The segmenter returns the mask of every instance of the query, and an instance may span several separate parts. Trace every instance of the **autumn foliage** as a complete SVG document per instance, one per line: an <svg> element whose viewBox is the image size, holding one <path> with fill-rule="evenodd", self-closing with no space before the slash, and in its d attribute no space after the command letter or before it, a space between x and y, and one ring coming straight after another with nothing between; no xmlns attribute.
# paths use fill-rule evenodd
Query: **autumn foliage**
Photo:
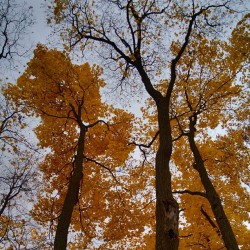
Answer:
<svg viewBox="0 0 250 250"><path fill-rule="evenodd" d="M2 128L8 123L9 128L17 124L21 131L27 129L27 124L19 120L19 114L36 122L35 135L38 140L38 148L44 157L38 162L35 177L40 180L27 221L15 221L1 212L0 231L2 242L8 242L4 229L8 223L21 235L27 234L32 246L38 245L43 249L81 249L138 249L142 250L189 249L249 249L249 146L249 14L242 16L232 26L232 30L224 29L224 23L229 22L236 13L231 2L215 1L211 3L188 1L107 1L55 1L50 7L48 24L60 28L65 50L49 49L44 45L38 44L26 69L15 84L8 84L2 92L9 101L9 108L14 112L9 115L3 111ZM71 61L71 50L83 51L88 50L92 52L97 51L105 67L113 74L119 72L119 81L115 89L129 87L139 95L142 85L150 98L139 98L141 114L137 117L124 108L118 108L103 101L104 91L108 84L112 85L117 78L103 79L103 68L91 63L76 64ZM8 149L9 154L17 153L16 140L2 136L5 131L1 129L0 134L3 145L2 151ZM29 151L15 169L21 170L29 165ZM133 103L132 97L127 95L127 104ZM38 226L33 227L30 221ZM120 102L112 100L116 105ZM9 248L11 243L5 243Z"/></svg>

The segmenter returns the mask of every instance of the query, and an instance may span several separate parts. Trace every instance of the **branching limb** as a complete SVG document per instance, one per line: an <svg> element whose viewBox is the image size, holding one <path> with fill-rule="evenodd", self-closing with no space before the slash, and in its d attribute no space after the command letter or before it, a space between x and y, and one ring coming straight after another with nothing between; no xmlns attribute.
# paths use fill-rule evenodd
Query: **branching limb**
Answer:
<svg viewBox="0 0 250 250"><path fill-rule="evenodd" d="M116 183L117 185L121 185L121 184L117 179L112 170L103 164L93 159L89 158L85 156L83 157L88 161L92 162L101 167L105 169L109 172ZM128 191L126 188L122 187L124 189L127 191Z"/></svg>
<svg viewBox="0 0 250 250"><path fill-rule="evenodd" d="M0 16L0 60L8 60L9 62L13 62L13 55L17 55L20 56L24 55L27 51L23 51L23 46L22 41L26 33L27 35L27 28L33 24L32 15L32 7L30 6L27 8L15 2L19 1L0 0L1 11Z"/></svg>
<svg viewBox="0 0 250 250"><path fill-rule="evenodd" d="M154 142L157 138L159 134L160 131L157 131L156 133L149 144L141 144L134 142L129 143L128 145L133 145L138 146L141 152L142 152L144 157L143 164L144 165L147 160L147 154L145 150L142 148L150 148Z"/></svg>
<svg viewBox="0 0 250 250"><path fill-rule="evenodd" d="M209 223L215 230L216 228L216 231L219 237L221 234L219 228L217 226L210 217L207 213L203 208L202 205L200 210L201 212Z"/></svg>
<svg viewBox="0 0 250 250"><path fill-rule="evenodd" d="M189 135L187 134L189 133L184 131L180 122L177 115L175 115L174 118L177 122L178 126L179 129L181 133L180 134L180 135L173 139L172 138L172 142L179 140L181 137Z"/></svg>
<svg viewBox="0 0 250 250"><path fill-rule="evenodd" d="M175 83L176 77L176 67L184 52L188 45L190 40L193 27L198 16L205 13L208 10L214 8L218 8L223 7L227 8L227 4L231 1L226 1L225 3L216 5L210 5L205 7L201 7L199 11L193 14L190 18L187 30L184 41L179 51L174 59L172 60L171 65L171 78L169 86L167 90L166 96L167 100L170 100L171 94Z"/></svg>
<svg viewBox="0 0 250 250"><path fill-rule="evenodd" d="M187 190L179 190L173 191L173 194L187 194L200 196L206 198L206 194L204 192L194 191L189 190L185 189Z"/></svg>
<svg viewBox="0 0 250 250"><path fill-rule="evenodd" d="M128 145L134 145L139 147L141 151L143 146L145 148L150 148L151 146L157 138L159 134L159 131L156 132L156 133L149 144L141 144L134 142L129 143Z"/></svg>
<svg viewBox="0 0 250 250"><path fill-rule="evenodd" d="M104 123L107 127L109 131L109 124L103 120L97 120L97 121L93 123L86 126L86 128L91 128L98 124L99 123Z"/></svg>

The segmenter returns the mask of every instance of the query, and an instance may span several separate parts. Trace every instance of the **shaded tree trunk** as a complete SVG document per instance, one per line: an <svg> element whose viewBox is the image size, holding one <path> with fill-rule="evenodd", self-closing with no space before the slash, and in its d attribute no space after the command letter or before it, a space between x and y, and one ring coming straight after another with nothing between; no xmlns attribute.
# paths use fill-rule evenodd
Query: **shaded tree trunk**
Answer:
<svg viewBox="0 0 250 250"><path fill-rule="evenodd" d="M206 192L206 196L211 206L214 215L220 230L225 245L228 250L239 250L239 248L234 234L230 224L226 215L223 208L221 200L212 183L205 168L203 159L197 146L195 142L195 131L196 131L195 127L197 119L197 114L189 118L189 128L190 130L188 136L189 143L195 160L194 168L198 171L201 181L204 187Z"/></svg>
<svg viewBox="0 0 250 250"><path fill-rule="evenodd" d="M156 189L156 241L155 245L157 250L177 250L179 245L178 230L179 208L178 204L173 197L171 184L170 161L172 150L172 139L169 112L169 104L176 76L175 69L177 60L172 63L171 68L172 73L171 78L171 82L169 86L165 97L157 90L153 86L147 74L143 68L141 61L139 59L139 63L136 66L146 90L156 103L158 116L159 136L159 147L157 151L155 164L156 170L156 177L155 181Z"/></svg>
<svg viewBox="0 0 250 250"><path fill-rule="evenodd" d="M75 165L72 177L71 177L68 188L65 200L64 201L62 210L59 219L56 232L54 244L54 250L66 250L67 244L68 229L69 229L71 219L73 210L78 196L80 185L83 176L82 171L83 171L84 149L84 142L86 130L84 126L80 127L80 136L79 134L77 153L75 159Z"/></svg>
<svg viewBox="0 0 250 250"><path fill-rule="evenodd" d="M158 113L158 121L160 132L160 144L157 152L156 159L156 250L174 250L178 249L179 242L178 235L178 223L179 213L178 204L173 197L172 193L170 168L169 168L172 151L172 142L170 122L167 102L166 98L162 98L160 102L157 103Z"/></svg>

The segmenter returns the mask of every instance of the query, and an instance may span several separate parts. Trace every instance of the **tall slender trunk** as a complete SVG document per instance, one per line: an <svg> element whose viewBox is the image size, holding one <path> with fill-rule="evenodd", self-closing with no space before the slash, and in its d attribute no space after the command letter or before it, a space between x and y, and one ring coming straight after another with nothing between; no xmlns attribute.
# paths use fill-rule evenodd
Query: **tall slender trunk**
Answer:
<svg viewBox="0 0 250 250"><path fill-rule="evenodd" d="M54 244L54 250L66 250L67 244L68 229L69 229L72 214L76 200L77 197L79 192L80 184L81 181L83 176L82 175L84 155L84 142L86 130L86 128L82 127L80 129L80 134L78 140L78 145L77 152L75 160L75 165L72 177L71 177L68 188L65 200L64 201L62 210L59 219L56 232Z"/></svg>
<svg viewBox="0 0 250 250"><path fill-rule="evenodd" d="M156 103L158 115L159 137L159 147L157 151L155 164L156 170L156 177L155 181L156 189L156 241L155 246L156 250L177 250L179 245L178 230L179 208L177 203L172 194L171 178L170 167L170 160L172 152L172 139L170 122L169 111L169 104L176 76L175 71L176 60L172 63L171 70L171 82L168 87L167 93L165 98L158 90L156 90L153 86L146 72L143 67L140 58L136 65L136 66L146 90Z"/></svg>
<svg viewBox="0 0 250 250"><path fill-rule="evenodd" d="M211 206L214 215L220 230L225 245L228 250L239 250L239 248L234 234L230 224L226 215L223 208L220 198L213 185L209 177L205 167L204 162L201 155L199 150L195 142L195 131L196 131L195 127L197 118L196 116L191 116L189 123L189 128L190 130L188 136L189 143L195 160L194 168L198 171L201 181L204 187L206 192L206 196Z"/></svg>
<svg viewBox="0 0 250 250"><path fill-rule="evenodd" d="M179 211L178 204L173 197L172 192L171 181L170 164L170 160L172 152L172 142L170 122L168 109L168 105L165 98L161 98L163 99L157 104L158 112L158 121L160 132L160 144L157 152L156 159L156 250L177 250L179 245L178 232L178 225Z"/></svg>

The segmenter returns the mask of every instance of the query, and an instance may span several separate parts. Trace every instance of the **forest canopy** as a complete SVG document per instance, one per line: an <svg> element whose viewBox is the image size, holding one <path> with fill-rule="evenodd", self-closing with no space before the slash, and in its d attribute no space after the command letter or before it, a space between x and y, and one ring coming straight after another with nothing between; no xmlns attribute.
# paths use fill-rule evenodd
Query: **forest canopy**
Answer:
<svg viewBox="0 0 250 250"><path fill-rule="evenodd" d="M0 192L1 196L0 219L0 246L6 249L143 249L170 250L185 249L249 249L249 190L250 186L249 151L249 49L250 43L248 1L195 1L95 0L54 0L47 4L47 25L53 29L64 48L38 43L34 49L33 54L17 81L2 85L0 130L1 160Z"/></svg>

